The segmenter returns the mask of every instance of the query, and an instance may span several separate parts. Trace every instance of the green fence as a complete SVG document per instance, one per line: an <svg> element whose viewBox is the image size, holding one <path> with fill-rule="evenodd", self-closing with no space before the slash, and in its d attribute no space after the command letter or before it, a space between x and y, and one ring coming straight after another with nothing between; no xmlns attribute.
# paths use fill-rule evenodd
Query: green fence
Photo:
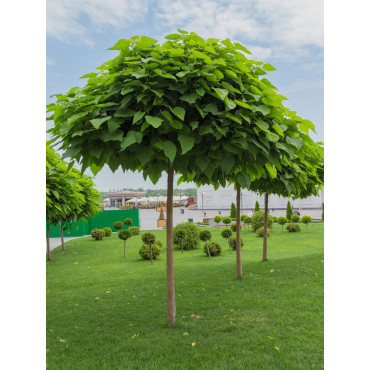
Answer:
<svg viewBox="0 0 370 370"><path fill-rule="evenodd" d="M103 211L99 213L93 217L87 220L82 220L76 221L71 223L71 227L69 230L65 230L62 234L66 237L71 237L82 236L90 234L92 230L96 228L101 229L105 227L110 227L114 232L113 223L117 221L122 221L127 218L131 218L133 222L131 226L135 226L140 227L139 209L132 209L130 210L115 210ZM60 237L60 224L55 225L57 226L51 225L49 227L49 237ZM126 229L128 228L125 224L122 229ZM68 226L68 223L63 225L64 227Z"/></svg>

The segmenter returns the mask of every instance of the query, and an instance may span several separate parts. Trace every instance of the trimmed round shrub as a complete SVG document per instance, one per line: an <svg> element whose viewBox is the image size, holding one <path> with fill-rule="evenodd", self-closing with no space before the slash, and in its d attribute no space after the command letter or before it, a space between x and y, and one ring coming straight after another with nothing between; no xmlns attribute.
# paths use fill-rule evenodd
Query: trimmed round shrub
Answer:
<svg viewBox="0 0 370 370"><path fill-rule="evenodd" d="M156 241L156 238L154 234L150 232L147 232L142 235L142 241L145 243L143 244L154 245Z"/></svg>
<svg viewBox="0 0 370 370"><path fill-rule="evenodd" d="M289 232L297 232L301 231L300 227L298 223L289 223L286 228Z"/></svg>
<svg viewBox="0 0 370 370"><path fill-rule="evenodd" d="M262 226L262 227L256 230L256 232L259 237L263 237L264 235L264 226ZM268 237L270 234L270 230L271 232L270 228L267 229L267 233Z"/></svg>
<svg viewBox="0 0 370 370"><path fill-rule="evenodd" d="M211 256L216 256L220 254L222 250L221 246L219 243L212 241L214 242L207 243L209 251ZM203 251L208 257L208 254L206 244L204 244Z"/></svg>
<svg viewBox="0 0 370 370"><path fill-rule="evenodd" d="M292 215L291 220L294 224L295 223L299 222L300 218L300 216L296 214L294 215Z"/></svg>
<svg viewBox="0 0 370 370"><path fill-rule="evenodd" d="M231 237L232 235L232 230L228 228L226 228L222 230L221 235L223 238L227 239Z"/></svg>
<svg viewBox="0 0 370 370"><path fill-rule="evenodd" d="M304 215L303 217L302 215L301 222L307 224L312 222L312 218L310 216Z"/></svg>
<svg viewBox="0 0 370 370"><path fill-rule="evenodd" d="M216 224L218 224L222 221L222 217L218 215L213 218L215 219L213 219Z"/></svg>
<svg viewBox="0 0 370 370"><path fill-rule="evenodd" d="M251 224L254 231L256 231L262 227L264 226L264 220L265 212L263 211L255 211L252 217ZM273 220L272 216L268 214L268 228L271 229L273 224Z"/></svg>
<svg viewBox="0 0 370 370"><path fill-rule="evenodd" d="M190 222L184 222L186 223L181 223L176 226L173 230L174 239L174 243L177 247L181 249L181 238L178 237L177 232L178 230L182 230L185 232L185 236L182 241L183 243L183 249L186 250L190 250L196 248L199 244L200 238L199 240L199 235L200 231L196 225Z"/></svg>
<svg viewBox="0 0 370 370"><path fill-rule="evenodd" d="M124 221L124 223L125 225L130 226L133 222L134 221L130 218L126 218Z"/></svg>
<svg viewBox="0 0 370 370"><path fill-rule="evenodd" d="M93 231L92 229L91 236L92 236L97 240L102 240L105 235L105 231L102 229L94 229Z"/></svg>
<svg viewBox="0 0 370 370"><path fill-rule="evenodd" d="M131 234L129 230L121 230L120 232L119 230L118 236L120 239L125 240L129 239L131 236Z"/></svg>
<svg viewBox="0 0 370 370"><path fill-rule="evenodd" d="M202 230L199 235L200 240L203 241L207 241L211 239L212 235L210 231L206 230Z"/></svg>
<svg viewBox="0 0 370 370"><path fill-rule="evenodd" d="M114 222L113 226L117 231L123 227L123 223L120 221L116 221L118 222Z"/></svg>
<svg viewBox="0 0 370 370"><path fill-rule="evenodd" d="M274 222L276 222L277 224L278 217L274 216L273 217Z"/></svg>
<svg viewBox="0 0 370 370"><path fill-rule="evenodd" d="M250 224L252 222L252 218L246 215L244 218L244 223Z"/></svg>
<svg viewBox="0 0 370 370"><path fill-rule="evenodd" d="M139 255L144 259L146 260L150 260L151 258L150 249L150 245L146 244L143 244L140 249L139 251ZM161 247L156 243L154 244L152 244L152 253L153 259L155 259L159 256L161 251Z"/></svg>
<svg viewBox="0 0 370 370"><path fill-rule="evenodd" d="M234 232L236 232L236 224L231 224L231 230Z"/></svg>
<svg viewBox="0 0 370 370"><path fill-rule="evenodd" d="M230 224L232 220L231 217L223 217L223 219L222 220L225 225L226 225Z"/></svg>
<svg viewBox="0 0 370 370"><path fill-rule="evenodd" d="M108 227L107 227L103 228L103 229L105 233L106 238L107 237L111 235L112 233L112 229Z"/></svg>
<svg viewBox="0 0 370 370"><path fill-rule="evenodd" d="M156 240L155 244L162 248L163 244L160 240Z"/></svg>
<svg viewBox="0 0 370 370"><path fill-rule="evenodd" d="M288 219L286 218L287 217L281 216L277 219L277 222L281 225L283 225L288 222Z"/></svg>
<svg viewBox="0 0 370 370"><path fill-rule="evenodd" d="M234 250L236 250L236 236L231 236L229 240L231 248ZM243 247L244 243L242 238L240 238L240 246Z"/></svg>
<svg viewBox="0 0 370 370"><path fill-rule="evenodd" d="M132 236L135 236L140 234L140 229L137 227L130 227L129 230Z"/></svg>

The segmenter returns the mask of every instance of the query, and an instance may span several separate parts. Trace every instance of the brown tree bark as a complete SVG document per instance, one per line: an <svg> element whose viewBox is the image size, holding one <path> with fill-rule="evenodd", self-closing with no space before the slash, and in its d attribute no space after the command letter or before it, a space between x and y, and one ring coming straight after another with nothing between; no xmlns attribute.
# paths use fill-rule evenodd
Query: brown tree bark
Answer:
<svg viewBox="0 0 370 370"><path fill-rule="evenodd" d="M237 279L241 279L242 277L242 271L241 256L240 235L240 187L238 184L237 188L236 209L236 259Z"/></svg>
<svg viewBox="0 0 370 370"><path fill-rule="evenodd" d="M166 227L167 241L167 258L166 262L167 284L167 323L168 327L175 325L176 321L176 310L175 293L174 270L174 263L173 240L173 183L174 171L169 162L168 169L167 194L167 223Z"/></svg>
<svg viewBox="0 0 370 370"><path fill-rule="evenodd" d="M267 250L268 228L268 195L269 194L265 193L265 205L264 224L264 230L263 249L263 256L262 261L267 261Z"/></svg>
<svg viewBox="0 0 370 370"><path fill-rule="evenodd" d="M211 259L210 251L209 250L207 240L206 241L206 247L209 259Z"/></svg>
<svg viewBox="0 0 370 370"><path fill-rule="evenodd" d="M60 229L61 239L62 251L66 250L65 249L64 242L63 227L63 224L61 220L60 222Z"/></svg>
<svg viewBox="0 0 370 370"><path fill-rule="evenodd" d="M50 247L49 232L49 225L47 222L47 259L50 260Z"/></svg>

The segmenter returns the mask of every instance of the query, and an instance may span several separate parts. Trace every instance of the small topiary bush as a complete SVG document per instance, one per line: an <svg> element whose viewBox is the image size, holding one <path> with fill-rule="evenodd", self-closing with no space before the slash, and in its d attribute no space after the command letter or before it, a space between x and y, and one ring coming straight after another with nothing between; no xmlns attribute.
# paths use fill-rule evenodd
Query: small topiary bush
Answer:
<svg viewBox="0 0 370 370"><path fill-rule="evenodd" d="M142 235L142 240L144 243L145 244L151 245L155 244L156 240L156 238L154 234L150 232L147 232Z"/></svg>
<svg viewBox="0 0 370 370"><path fill-rule="evenodd" d="M231 248L234 250L236 250L236 236L231 236L229 240ZM240 238L240 246L243 247L244 243L242 238Z"/></svg>
<svg viewBox="0 0 370 370"><path fill-rule="evenodd" d="M306 224L306 231L308 231L308 224L312 222L312 218L309 216L305 215L301 218L301 222Z"/></svg>
<svg viewBox="0 0 370 370"><path fill-rule="evenodd" d="M216 256L221 254L222 249L220 244L214 241L207 244L208 246L209 252L211 256ZM203 252L208 255L206 243L205 245L204 243Z"/></svg>
<svg viewBox="0 0 370 370"><path fill-rule="evenodd" d="M181 223L176 226L173 230L174 240L174 244L179 248L181 248L181 239L182 241L184 250L190 250L196 248L199 244L200 238L199 240L199 235L200 231L196 225L190 222L184 222L186 223ZM182 240L177 234L178 229L179 230L183 230L185 232L185 236Z"/></svg>
<svg viewBox="0 0 370 370"><path fill-rule="evenodd" d="M129 230L132 236L135 236L140 234L140 229L137 227L130 227Z"/></svg>
<svg viewBox="0 0 370 370"><path fill-rule="evenodd" d="M231 224L231 230L234 232L236 232L236 224ZM240 228L241 230L241 227Z"/></svg>
<svg viewBox="0 0 370 370"><path fill-rule="evenodd" d="M226 239L227 239L231 237L232 235L232 230L228 228L227 228L223 230L222 229L221 236Z"/></svg>
<svg viewBox="0 0 370 370"><path fill-rule="evenodd" d="M139 251L139 255L144 259L147 260L151 260L150 245L146 244L143 244L140 249ZM152 255L153 259L155 259L160 256L161 248L156 242L155 244L151 245L152 251Z"/></svg>
<svg viewBox="0 0 370 370"><path fill-rule="evenodd" d="M222 217L218 215L214 217L214 221L217 225L222 221Z"/></svg>
<svg viewBox="0 0 370 370"><path fill-rule="evenodd" d="M280 216L277 221L281 226L282 224L282 232L283 230L283 225L287 223L288 221L288 219L286 217L282 216Z"/></svg>
<svg viewBox="0 0 370 370"><path fill-rule="evenodd" d="M160 240L156 240L155 244L162 248L163 244Z"/></svg>
<svg viewBox="0 0 370 370"><path fill-rule="evenodd" d="M93 237L97 240L102 240L105 235L105 231L102 229L94 229L93 231L92 229L91 236Z"/></svg>
<svg viewBox="0 0 370 370"><path fill-rule="evenodd" d="M231 223L232 219L229 217L223 217L223 219L222 220L225 225L229 225Z"/></svg>
<svg viewBox="0 0 370 370"><path fill-rule="evenodd" d="M264 235L264 226L262 226L262 227L256 230L256 232L259 237L263 237ZM269 237L270 233L270 228L268 228L267 230L267 234Z"/></svg>
<svg viewBox="0 0 370 370"><path fill-rule="evenodd" d="M118 221L114 223L113 226L117 231L123 227L123 223L120 221Z"/></svg>
<svg viewBox="0 0 370 370"><path fill-rule="evenodd" d="M296 214L294 215L292 215L291 220L291 221L295 223L299 222L300 218L300 216Z"/></svg>
<svg viewBox="0 0 370 370"><path fill-rule="evenodd" d="M133 222L134 221L130 218L126 218L124 221L124 223L125 225L130 226Z"/></svg>
<svg viewBox="0 0 370 370"><path fill-rule="evenodd" d="M254 231L256 231L262 227L264 226L264 220L265 212L263 211L258 211L254 213L252 217L251 223ZM273 220L272 216L268 214L268 228L271 229L273 224Z"/></svg>
<svg viewBox="0 0 370 370"><path fill-rule="evenodd" d="M118 236L120 239L125 240L129 239L131 236L131 234L129 230L121 230L120 232L119 230Z"/></svg>
<svg viewBox="0 0 370 370"><path fill-rule="evenodd" d="M107 227L103 228L103 229L105 233L106 238L107 237L111 235L112 233L112 229L108 227Z"/></svg>
<svg viewBox="0 0 370 370"><path fill-rule="evenodd" d="M297 232L301 231L300 227L298 223L289 223L286 228L289 232Z"/></svg>
<svg viewBox="0 0 370 370"><path fill-rule="evenodd" d="M273 216L274 223L275 221L277 224L278 220L277 222L278 218L279 217Z"/></svg>

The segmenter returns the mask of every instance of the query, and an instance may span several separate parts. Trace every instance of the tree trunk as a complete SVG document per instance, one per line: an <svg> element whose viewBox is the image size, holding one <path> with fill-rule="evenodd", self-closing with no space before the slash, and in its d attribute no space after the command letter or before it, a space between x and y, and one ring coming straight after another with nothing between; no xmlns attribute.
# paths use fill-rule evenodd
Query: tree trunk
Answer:
<svg viewBox="0 0 370 370"><path fill-rule="evenodd" d="M268 226L268 195L269 194L265 193L265 206L264 225L264 230L263 249L263 256L262 261L267 261L267 246L268 230L267 232Z"/></svg>
<svg viewBox="0 0 370 370"><path fill-rule="evenodd" d="M50 247L49 232L49 223L47 223L47 259L50 260Z"/></svg>
<svg viewBox="0 0 370 370"><path fill-rule="evenodd" d="M126 256L125 252L126 244L126 240L124 240L124 259Z"/></svg>
<svg viewBox="0 0 370 370"><path fill-rule="evenodd" d="M176 321L176 310L175 293L174 270L174 263L173 240L173 180L174 172L169 162L168 169L167 194L167 223L166 227L167 241L167 258L166 262L167 284L167 323L168 327L175 325Z"/></svg>
<svg viewBox="0 0 370 370"><path fill-rule="evenodd" d="M242 278L242 274L241 253L240 232L240 187L238 184L237 189L236 210L236 263L237 275L237 279L241 279Z"/></svg>
<svg viewBox="0 0 370 370"><path fill-rule="evenodd" d="M209 259L211 259L210 251L209 250L207 240L206 241L206 247Z"/></svg>
<svg viewBox="0 0 370 370"><path fill-rule="evenodd" d="M150 243L150 249L151 263L153 266L153 257L152 250L152 246Z"/></svg>
<svg viewBox="0 0 370 370"><path fill-rule="evenodd" d="M65 249L64 243L63 228L63 224L61 220L60 222L60 229L61 239L62 251L66 250Z"/></svg>

